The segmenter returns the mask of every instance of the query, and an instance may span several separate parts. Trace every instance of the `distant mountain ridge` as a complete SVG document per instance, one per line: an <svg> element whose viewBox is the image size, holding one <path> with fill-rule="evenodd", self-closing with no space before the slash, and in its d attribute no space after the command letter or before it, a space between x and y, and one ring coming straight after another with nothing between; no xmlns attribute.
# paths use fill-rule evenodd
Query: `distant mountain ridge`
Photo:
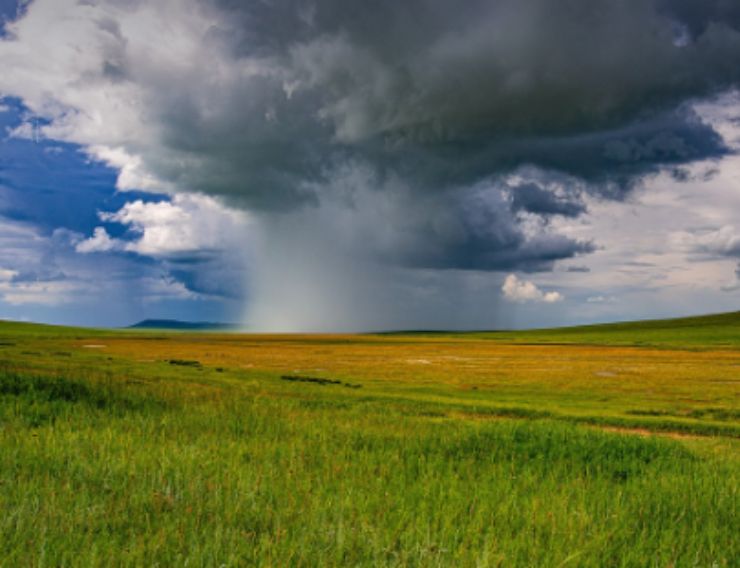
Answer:
<svg viewBox="0 0 740 568"><path fill-rule="evenodd" d="M147 319L130 326L129 329L157 329L180 330L236 330L240 328L237 324L208 322L193 322L176 320L160 319Z"/></svg>

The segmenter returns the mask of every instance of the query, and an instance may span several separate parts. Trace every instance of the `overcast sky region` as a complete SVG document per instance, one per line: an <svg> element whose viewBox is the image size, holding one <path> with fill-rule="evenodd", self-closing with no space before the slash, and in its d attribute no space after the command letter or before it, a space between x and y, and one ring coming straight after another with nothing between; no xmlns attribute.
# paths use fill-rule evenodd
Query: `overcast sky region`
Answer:
<svg viewBox="0 0 740 568"><path fill-rule="evenodd" d="M549 326L730 311L740 308L740 3L734 0L460 0L351 1L343 0L0 0L0 318L99 326L123 326L145 318L237 322L252 331L357 331L391 329L468 329Z"/></svg>

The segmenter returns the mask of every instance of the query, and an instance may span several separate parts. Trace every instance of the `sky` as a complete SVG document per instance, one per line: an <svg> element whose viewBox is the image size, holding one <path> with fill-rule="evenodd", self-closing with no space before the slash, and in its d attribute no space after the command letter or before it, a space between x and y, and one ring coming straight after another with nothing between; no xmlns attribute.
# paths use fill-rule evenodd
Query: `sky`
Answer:
<svg viewBox="0 0 740 568"><path fill-rule="evenodd" d="M124 326L146 318L232 322L254 331L360 331L394 329L476 329L540 327L738 310L740 297L740 4L731 0L575 0L561 4L546 0L425 0L358 2L331 0L160 0L0 0L0 318L75 325Z"/></svg>

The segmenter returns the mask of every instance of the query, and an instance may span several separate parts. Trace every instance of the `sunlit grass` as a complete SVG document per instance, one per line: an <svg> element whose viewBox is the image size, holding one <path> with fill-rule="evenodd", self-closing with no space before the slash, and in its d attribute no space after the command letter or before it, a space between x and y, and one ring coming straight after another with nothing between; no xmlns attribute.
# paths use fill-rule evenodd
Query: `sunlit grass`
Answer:
<svg viewBox="0 0 740 568"><path fill-rule="evenodd" d="M16 335L8 324L0 332L0 565L85 565L480 566L735 566L738 557L738 394L736 379L740 356L733 351L508 345L471 338L356 337L256 337L178 334L125 334L26 328ZM628 435L599 429L607 424L691 437ZM285 376L328 378L333 382L286 381Z"/></svg>

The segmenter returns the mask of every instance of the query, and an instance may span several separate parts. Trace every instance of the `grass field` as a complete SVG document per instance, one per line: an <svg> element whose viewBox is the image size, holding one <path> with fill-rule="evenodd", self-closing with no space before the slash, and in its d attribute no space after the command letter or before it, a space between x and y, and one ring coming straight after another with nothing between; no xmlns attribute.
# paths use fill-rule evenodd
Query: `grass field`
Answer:
<svg viewBox="0 0 740 568"><path fill-rule="evenodd" d="M2 566L116 565L265 566L740 566L738 473L740 460L740 314L543 331L456 334L430 333L347 336L312 335L294 336L90 330L0 322L0 545Z"/></svg>

